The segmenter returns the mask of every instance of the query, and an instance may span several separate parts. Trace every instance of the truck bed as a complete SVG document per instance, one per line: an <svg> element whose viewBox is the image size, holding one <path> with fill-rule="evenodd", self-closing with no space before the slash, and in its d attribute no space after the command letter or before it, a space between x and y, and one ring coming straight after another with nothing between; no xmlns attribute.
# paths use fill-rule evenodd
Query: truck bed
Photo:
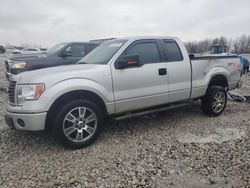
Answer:
<svg viewBox="0 0 250 188"><path fill-rule="evenodd" d="M228 81L229 89L233 88L233 84L234 86L240 78L239 77L239 73L236 71L239 71L240 67L238 67L240 64L240 58L236 55L210 55L208 56L203 56L193 57L191 58L192 74L192 93L191 98L195 98L199 96L203 96L205 94L209 80L207 79L211 79L211 74L212 76L215 71L218 75L222 75L226 77Z"/></svg>

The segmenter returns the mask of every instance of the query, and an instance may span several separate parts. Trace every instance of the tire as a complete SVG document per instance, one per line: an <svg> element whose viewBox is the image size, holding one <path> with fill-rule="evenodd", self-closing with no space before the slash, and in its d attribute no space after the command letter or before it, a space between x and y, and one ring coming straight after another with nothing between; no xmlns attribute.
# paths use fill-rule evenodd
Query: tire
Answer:
<svg viewBox="0 0 250 188"><path fill-rule="evenodd" d="M88 146L94 142L97 138L100 133L104 121L103 118L103 114L100 108L93 102L89 100L82 100L78 99L80 100L75 100L68 103L60 108L56 116L55 120L55 124L53 128L53 133L56 139L57 139L65 146L74 149L79 149Z"/></svg>
<svg viewBox="0 0 250 188"><path fill-rule="evenodd" d="M209 87L207 92L205 96L202 99L202 101L201 106L203 111L206 115L216 117L220 115L224 110L226 106L227 102L227 94L226 90L222 87L218 86L211 86L213 87Z"/></svg>

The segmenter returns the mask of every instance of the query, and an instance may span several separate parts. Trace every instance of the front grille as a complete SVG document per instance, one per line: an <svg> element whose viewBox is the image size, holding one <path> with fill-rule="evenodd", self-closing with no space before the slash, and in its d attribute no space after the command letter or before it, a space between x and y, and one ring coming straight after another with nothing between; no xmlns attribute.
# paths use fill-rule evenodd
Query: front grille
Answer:
<svg viewBox="0 0 250 188"><path fill-rule="evenodd" d="M15 104L15 95L16 85L16 81L11 81L9 84L8 90L8 94L9 100L11 104Z"/></svg>

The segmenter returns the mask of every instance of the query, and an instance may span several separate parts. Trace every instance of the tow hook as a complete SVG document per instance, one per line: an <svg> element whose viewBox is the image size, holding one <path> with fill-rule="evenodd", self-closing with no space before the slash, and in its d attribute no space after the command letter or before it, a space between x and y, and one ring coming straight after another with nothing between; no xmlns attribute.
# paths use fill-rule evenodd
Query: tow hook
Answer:
<svg viewBox="0 0 250 188"><path fill-rule="evenodd" d="M239 82L238 80L237 87L238 89L242 87L242 80L240 80Z"/></svg>
<svg viewBox="0 0 250 188"><path fill-rule="evenodd" d="M250 96L243 96L231 94L228 92L227 92L231 99L236 102L246 102L250 103Z"/></svg>

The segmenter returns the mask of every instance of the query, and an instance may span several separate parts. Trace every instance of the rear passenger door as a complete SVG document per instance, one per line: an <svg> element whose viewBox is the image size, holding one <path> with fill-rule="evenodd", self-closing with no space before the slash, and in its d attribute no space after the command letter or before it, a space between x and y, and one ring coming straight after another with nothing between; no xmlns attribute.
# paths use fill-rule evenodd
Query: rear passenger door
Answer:
<svg viewBox="0 0 250 188"><path fill-rule="evenodd" d="M168 102L168 82L167 67L167 63L163 62L163 54L160 50L160 44L155 40L139 40L129 45L127 49L121 54L117 61L121 58L126 55L139 55L140 67L131 67L123 69L116 69L114 65L111 67L112 71L113 80L113 84L115 103L116 112L122 112L140 109L144 108L158 105L163 104Z"/></svg>
<svg viewBox="0 0 250 188"><path fill-rule="evenodd" d="M168 40L170 39L166 40L162 40L161 42L163 47L165 58L165 62L167 63L168 69L168 75L169 97L169 102L175 102L185 100L189 98L190 97L191 85L191 69L189 59L188 60L184 58L178 43L174 40Z"/></svg>

